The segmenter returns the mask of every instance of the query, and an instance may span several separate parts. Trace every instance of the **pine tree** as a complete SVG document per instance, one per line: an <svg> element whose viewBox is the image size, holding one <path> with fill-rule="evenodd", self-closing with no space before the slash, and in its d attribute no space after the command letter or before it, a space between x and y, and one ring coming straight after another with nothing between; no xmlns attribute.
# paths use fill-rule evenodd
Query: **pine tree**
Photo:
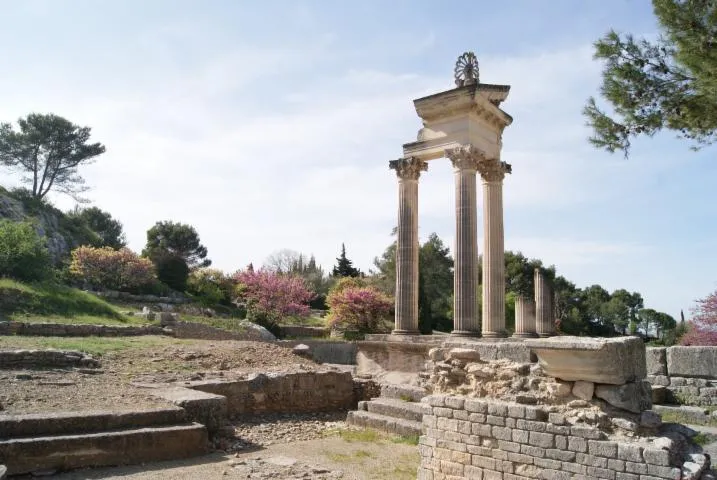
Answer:
<svg viewBox="0 0 717 480"><path fill-rule="evenodd" d="M337 259L337 265L333 267L332 276L337 277L357 277L361 275L361 271L352 266L352 261L346 257L346 251L345 246L342 242L342 247L340 256Z"/></svg>
<svg viewBox="0 0 717 480"><path fill-rule="evenodd" d="M630 34L622 35L612 31L595 43L595 58L605 61L601 94L614 111L612 115L600 108L593 97L589 99L584 112L594 133L590 140L593 145L611 152L622 151L627 155L633 138L640 136L651 136L662 130L670 130L693 142L695 149L717 141L717 2L710 0L652 0L661 35L654 40L636 39Z"/></svg>

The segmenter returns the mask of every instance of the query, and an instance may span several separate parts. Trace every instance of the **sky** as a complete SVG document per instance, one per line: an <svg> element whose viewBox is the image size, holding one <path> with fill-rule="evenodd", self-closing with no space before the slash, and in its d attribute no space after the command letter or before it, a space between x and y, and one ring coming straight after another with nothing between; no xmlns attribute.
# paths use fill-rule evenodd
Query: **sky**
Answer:
<svg viewBox="0 0 717 480"><path fill-rule="evenodd" d="M58 114L77 124L92 127L92 138L105 144L108 152L80 171L91 188L87 198L122 222L131 248L141 252L149 228L157 221L170 220L194 225L215 266L230 273L252 262L256 267L282 248L312 254L329 271L345 242L348 257L365 272L392 241L391 232L397 221L397 181L387 162L402 155L402 144L414 141L421 124L412 104L413 99L453 88L453 65L463 51L474 51L479 59L481 81L512 86L504 108L515 120L504 132L502 159L512 164L513 172L504 182L505 248L542 260L579 287L599 284L611 291L621 288L642 293L646 306L677 316L717 287L717 256L713 254L717 229L714 186L717 182L716 146L695 152L669 132L634 143L630 159L593 149L586 140L590 133L581 112L587 98L598 93L602 65L592 59L592 43L610 29L654 38L657 28L649 1L514 0L509 2L395 0L333 1L286 1L78 0L0 0L0 122L13 122L31 112ZM431 161L419 184L419 227L422 240L435 231L452 250L455 228L453 171L447 158ZM71 209L75 203L67 197L51 196L58 208ZM18 177L3 169L0 184L16 186Z"/></svg>

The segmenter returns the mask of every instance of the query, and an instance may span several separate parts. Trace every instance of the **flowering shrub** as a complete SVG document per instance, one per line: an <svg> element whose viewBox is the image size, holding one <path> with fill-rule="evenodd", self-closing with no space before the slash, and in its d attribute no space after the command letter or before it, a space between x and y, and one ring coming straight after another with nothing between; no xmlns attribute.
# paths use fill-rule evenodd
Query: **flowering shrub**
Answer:
<svg viewBox="0 0 717 480"><path fill-rule="evenodd" d="M198 297L199 302L209 305L223 304L229 305L232 299L236 282L230 277L224 274L221 270L209 268L199 268L192 271L189 275L187 282L187 292Z"/></svg>
<svg viewBox="0 0 717 480"><path fill-rule="evenodd" d="M127 248L115 250L110 247L96 248L82 245L71 252L70 272L75 278L96 288L131 291L150 284L156 280L153 264L150 260L139 256Z"/></svg>
<svg viewBox="0 0 717 480"><path fill-rule="evenodd" d="M236 294L245 302L249 319L268 327L277 324L280 319L287 316L294 316L307 317L311 313L308 304L313 298L314 294L308 287L305 281L300 277L280 274L265 270L254 271L248 270L234 274L234 278L238 284L236 288Z"/></svg>
<svg viewBox="0 0 717 480"><path fill-rule="evenodd" d="M376 331L382 321L388 320L393 309L393 303L390 298L375 288L348 285L332 290L327 297L327 303L330 309L327 318L327 323L331 328L336 326L354 328L363 333Z"/></svg>
<svg viewBox="0 0 717 480"><path fill-rule="evenodd" d="M681 345L704 346L717 346L717 290L705 298L697 301L697 306L693 311L692 325L690 325L687 331L682 337L680 341Z"/></svg>

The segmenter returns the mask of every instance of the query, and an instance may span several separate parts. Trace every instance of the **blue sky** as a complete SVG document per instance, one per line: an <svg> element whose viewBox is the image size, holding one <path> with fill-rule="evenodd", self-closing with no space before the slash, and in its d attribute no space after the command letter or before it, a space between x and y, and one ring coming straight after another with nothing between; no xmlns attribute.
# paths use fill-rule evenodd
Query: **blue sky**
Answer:
<svg viewBox="0 0 717 480"><path fill-rule="evenodd" d="M387 161L401 156L401 144L413 141L421 125L411 104L414 98L452 88L453 61L464 51L473 50L478 56L482 81L512 85L511 95L503 107L516 119L504 135L503 159L512 164L514 173L504 182L506 247L543 260L580 287L598 283L608 289L625 288L643 293L647 305L675 316L717 287L717 256L713 255L717 226L713 192L717 179L714 147L695 153L670 133L635 143L630 160L591 149L581 110L587 97L597 92L601 66L592 60L592 42L611 28L651 36L657 32L649 2L633 0L578 2L571 0L491 2L362 1L211 1L0 1L0 121L12 121L30 112L53 112L93 129L93 137L107 145L107 153L82 171L92 189L89 198L123 222L132 249L141 250L147 228L160 219L194 224L217 267L232 271L286 248L313 254L329 270L343 241L353 262L366 271L391 240L389 234L396 221L397 186ZM455 227L452 171L448 159L432 161L419 186L421 237L435 231L452 247ZM72 201L54 196L57 206L70 209ZM2 184L17 181L3 171Z"/></svg>

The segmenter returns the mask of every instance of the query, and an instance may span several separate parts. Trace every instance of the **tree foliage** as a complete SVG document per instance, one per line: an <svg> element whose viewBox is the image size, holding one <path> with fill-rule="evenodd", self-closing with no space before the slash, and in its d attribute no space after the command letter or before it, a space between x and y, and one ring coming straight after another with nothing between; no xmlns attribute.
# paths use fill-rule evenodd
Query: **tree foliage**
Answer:
<svg viewBox="0 0 717 480"><path fill-rule="evenodd" d="M681 338L681 345L694 345L717 346L717 290L706 297L697 301L697 304L693 311L692 325L687 328L687 333Z"/></svg>
<svg viewBox="0 0 717 480"><path fill-rule="evenodd" d="M344 284L339 287L331 290L327 298L327 303L329 307L329 313L327 317L327 325L334 327L338 326L357 329L360 333L369 333L378 331L382 323L389 320L393 309L393 300L381 292L377 288L369 286L355 286L348 284Z"/></svg>
<svg viewBox="0 0 717 480"><path fill-rule="evenodd" d="M615 112L612 116L598 105L594 98L590 98L584 110L588 123L593 129L592 144L609 152L622 151L628 155L632 139L642 135L651 136L663 129L678 132L681 137L691 140L695 147L711 144L717 139L717 3L711 0L652 0L661 33L656 40L636 39L631 34L621 35L613 30L595 43L595 58L605 62L602 78L601 94Z"/></svg>
<svg viewBox="0 0 717 480"><path fill-rule="evenodd" d="M205 267L195 269L190 272L186 284L186 291L195 297L198 302L210 307L218 304L230 306L233 298L236 282L232 277L217 269Z"/></svg>
<svg viewBox="0 0 717 480"><path fill-rule="evenodd" d="M96 207L91 207L87 208L76 208L68 215L77 219L87 225L98 237L97 247L107 246L115 249L119 249L126 246L126 240L122 224L111 216L111 214Z"/></svg>
<svg viewBox="0 0 717 480"><path fill-rule="evenodd" d="M347 259L346 253L345 244L342 243L341 255L337 259L337 264L333 268L332 272L332 276L337 277L357 277L361 275L360 270L354 267L351 260Z"/></svg>
<svg viewBox="0 0 717 480"><path fill-rule="evenodd" d="M77 280L94 288L125 291L135 291L152 283L156 280L154 266L150 260L139 256L127 248L116 250L110 247L104 247L98 248L86 246L81 246L71 252L70 272Z"/></svg>
<svg viewBox="0 0 717 480"><path fill-rule="evenodd" d="M27 281L41 280L49 276L51 262L50 257L43 238L39 236L32 224L28 222L16 222L5 219L0 219L0 275Z"/></svg>
<svg viewBox="0 0 717 480"><path fill-rule="evenodd" d="M52 190L69 195L76 200L81 201L80 195L88 189L83 178L78 174L78 166L92 162L98 156L105 152L105 147L99 143L89 143L91 131L90 127L80 127L61 117L53 114L39 114L33 113L17 121L18 129L7 123L0 124L0 163L22 172L22 181L32 187L31 192L34 197L42 199Z"/></svg>
<svg viewBox="0 0 717 480"><path fill-rule="evenodd" d="M142 255L151 259L164 256L173 256L182 259L189 268L207 267L211 264L211 260L207 259L207 248L201 244L199 236L195 228L189 225L170 221L159 221L147 231L147 243Z"/></svg>
<svg viewBox="0 0 717 480"><path fill-rule="evenodd" d="M235 274L234 278L237 283L236 292L239 298L245 302L249 319L268 327L275 325L283 318L289 316L307 317L310 313L309 304L314 295L302 278L295 276L279 274L268 270L246 270Z"/></svg>

